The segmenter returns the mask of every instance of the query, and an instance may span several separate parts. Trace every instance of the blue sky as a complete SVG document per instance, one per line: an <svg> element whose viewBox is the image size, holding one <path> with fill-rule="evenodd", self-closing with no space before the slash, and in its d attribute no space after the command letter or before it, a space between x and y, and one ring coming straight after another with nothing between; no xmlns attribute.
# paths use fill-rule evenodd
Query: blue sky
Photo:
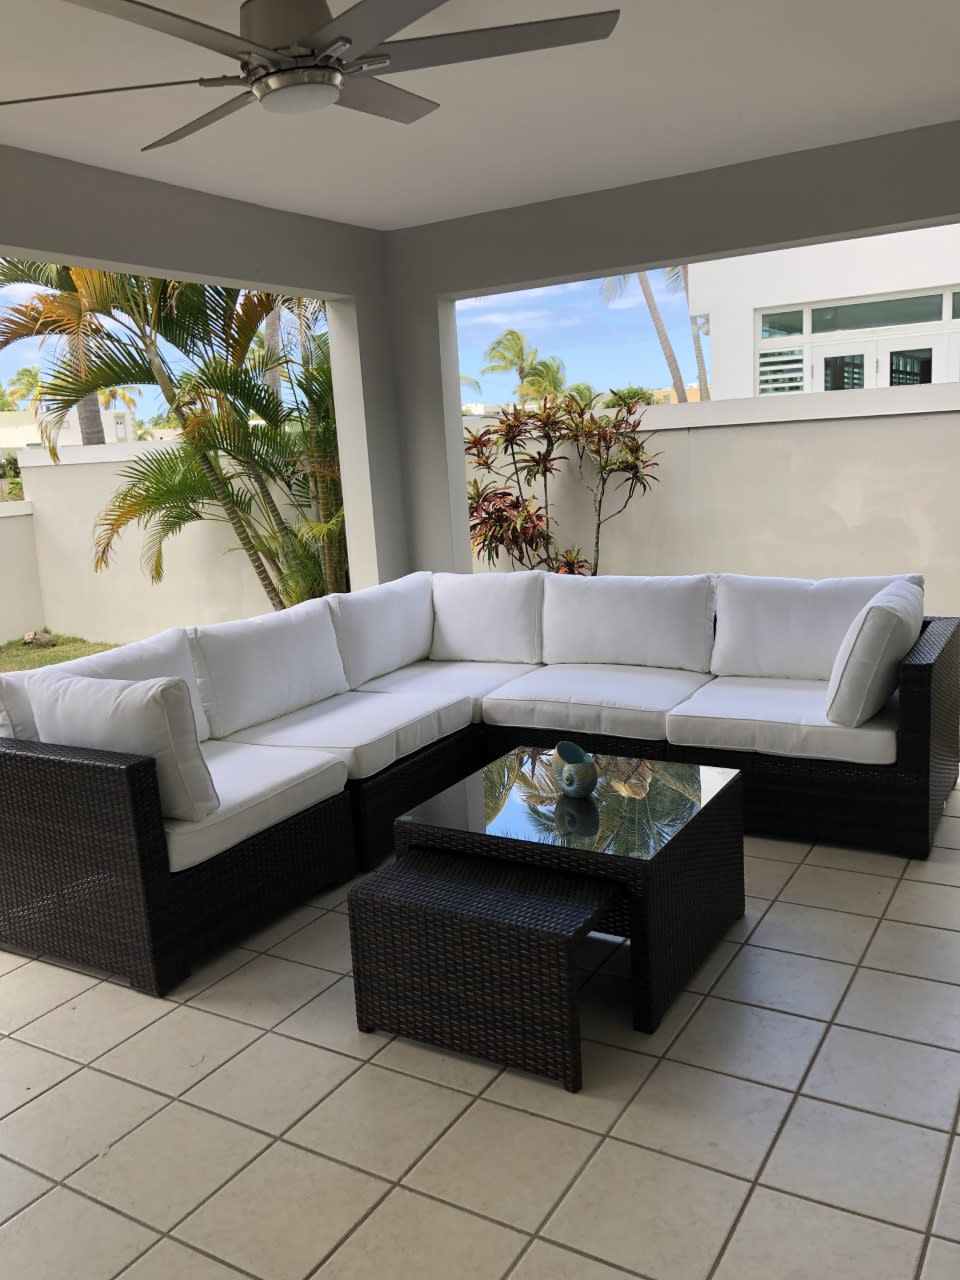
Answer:
<svg viewBox="0 0 960 1280"><path fill-rule="evenodd" d="M458 335L461 371L481 381L481 397L465 387L463 399L497 403L510 400L516 381L511 375L481 375L487 346L507 328L518 328L542 356L559 355L565 362L568 382L586 381L599 391L627 385L641 385L653 389L670 385L669 375L644 300L634 279L622 296L607 304L600 279L471 299L457 304ZM667 290L662 271L651 272L657 299L687 383L696 381L696 371L686 307L682 297Z"/></svg>
<svg viewBox="0 0 960 1280"><path fill-rule="evenodd" d="M559 355L565 363L569 382L586 381L599 391L632 384L655 388L669 386L669 376L650 318L636 282L632 281L622 296L607 304L600 279L475 298L457 303L457 316L461 371L481 381L481 397L465 387L462 398L468 401L479 398L488 403L509 402L516 382L511 375L481 375L487 346L507 328L518 328L543 356ZM679 358L685 382L696 382L696 371L685 304L681 296L667 291L661 270L651 273L661 311ZM45 356L38 340L27 339L0 354L0 382L6 384L21 367L44 362ZM162 399L155 388L144 388L137 415L145 419L162 409ZM16 303L33 292L29 286L0 287L0 307Z"/></svg>

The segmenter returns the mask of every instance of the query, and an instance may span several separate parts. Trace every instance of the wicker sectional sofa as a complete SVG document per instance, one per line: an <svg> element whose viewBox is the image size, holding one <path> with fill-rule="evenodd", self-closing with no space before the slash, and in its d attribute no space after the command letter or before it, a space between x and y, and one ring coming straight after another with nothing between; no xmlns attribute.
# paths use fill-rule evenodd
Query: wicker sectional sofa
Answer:
<svg viewBox="0 0 960 1280"><path fill-rule="evenodd" d="M947 795L957 778L960 701L960 619L923 618L920 578L800 580L713 576L574 579L536 573L466 575L417 573L394 582L252 619L168 632L112 651L36 672L0 677L0 946L5 942L126 975L140 989L161 993L179 982L199 958L315 893L383 860L395 816L521 742L551 744L566 735L605 752L733 765L744 772L747 831L925 856ZM910 603L886 647L887 663L869 689L878 710L837 713L836 669L855 623L890 589ZM202 774L203 806L189 786ZM174 794L186 778L187 799Z"/></svg>

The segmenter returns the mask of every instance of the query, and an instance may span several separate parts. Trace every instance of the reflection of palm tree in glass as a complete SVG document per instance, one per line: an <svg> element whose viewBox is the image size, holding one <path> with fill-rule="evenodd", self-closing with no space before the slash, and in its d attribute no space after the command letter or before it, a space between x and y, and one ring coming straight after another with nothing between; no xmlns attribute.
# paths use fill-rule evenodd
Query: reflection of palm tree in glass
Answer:
<svg viewBox="0 0 960 1280"><path fill-rule="evenodd" d="M530 769L521 761L516 778L530 811L531 824L546 841L618 856L645 857L661 848L697 812L700 802L699 769L695 766L663 762L599 756L596 761L601 780L592 796L599 813L599 828L594 836L558 836L554 810L561 794L551 770L539 761Z"/></svg>

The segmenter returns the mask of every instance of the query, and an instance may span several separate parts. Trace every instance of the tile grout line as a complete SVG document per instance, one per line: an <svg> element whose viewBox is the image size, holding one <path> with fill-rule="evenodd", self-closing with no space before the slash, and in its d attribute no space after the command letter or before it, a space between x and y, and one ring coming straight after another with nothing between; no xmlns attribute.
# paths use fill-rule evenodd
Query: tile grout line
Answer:
<svg viewBox="0 0 960 1280"><path fill-rule="evenodd" d="M941 1206L941 1200L952 1155L956 1152L960 1152L960 1139L955 1135L960 1124L960 1095L958 1101L953 1114L953 1130L947 1144L930 1212L928 1216L926 1228L915 1271L915 1280L922 1280L922 1275L934 1230L937 1215Z"/></svg>

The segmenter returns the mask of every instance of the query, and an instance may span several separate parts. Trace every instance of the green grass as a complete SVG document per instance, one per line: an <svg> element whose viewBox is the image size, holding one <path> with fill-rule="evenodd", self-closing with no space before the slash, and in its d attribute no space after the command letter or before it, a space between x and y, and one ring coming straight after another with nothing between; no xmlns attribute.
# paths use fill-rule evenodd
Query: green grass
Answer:
<svg viewBox="0 0 960 1280"><path fill-rule="evenodd" d="M24 670L51 665L114 648L112 644L94 643L75 637L54 635L55 645L45 646L26 644L21 639L0 644L0 672Z"/></svg>

